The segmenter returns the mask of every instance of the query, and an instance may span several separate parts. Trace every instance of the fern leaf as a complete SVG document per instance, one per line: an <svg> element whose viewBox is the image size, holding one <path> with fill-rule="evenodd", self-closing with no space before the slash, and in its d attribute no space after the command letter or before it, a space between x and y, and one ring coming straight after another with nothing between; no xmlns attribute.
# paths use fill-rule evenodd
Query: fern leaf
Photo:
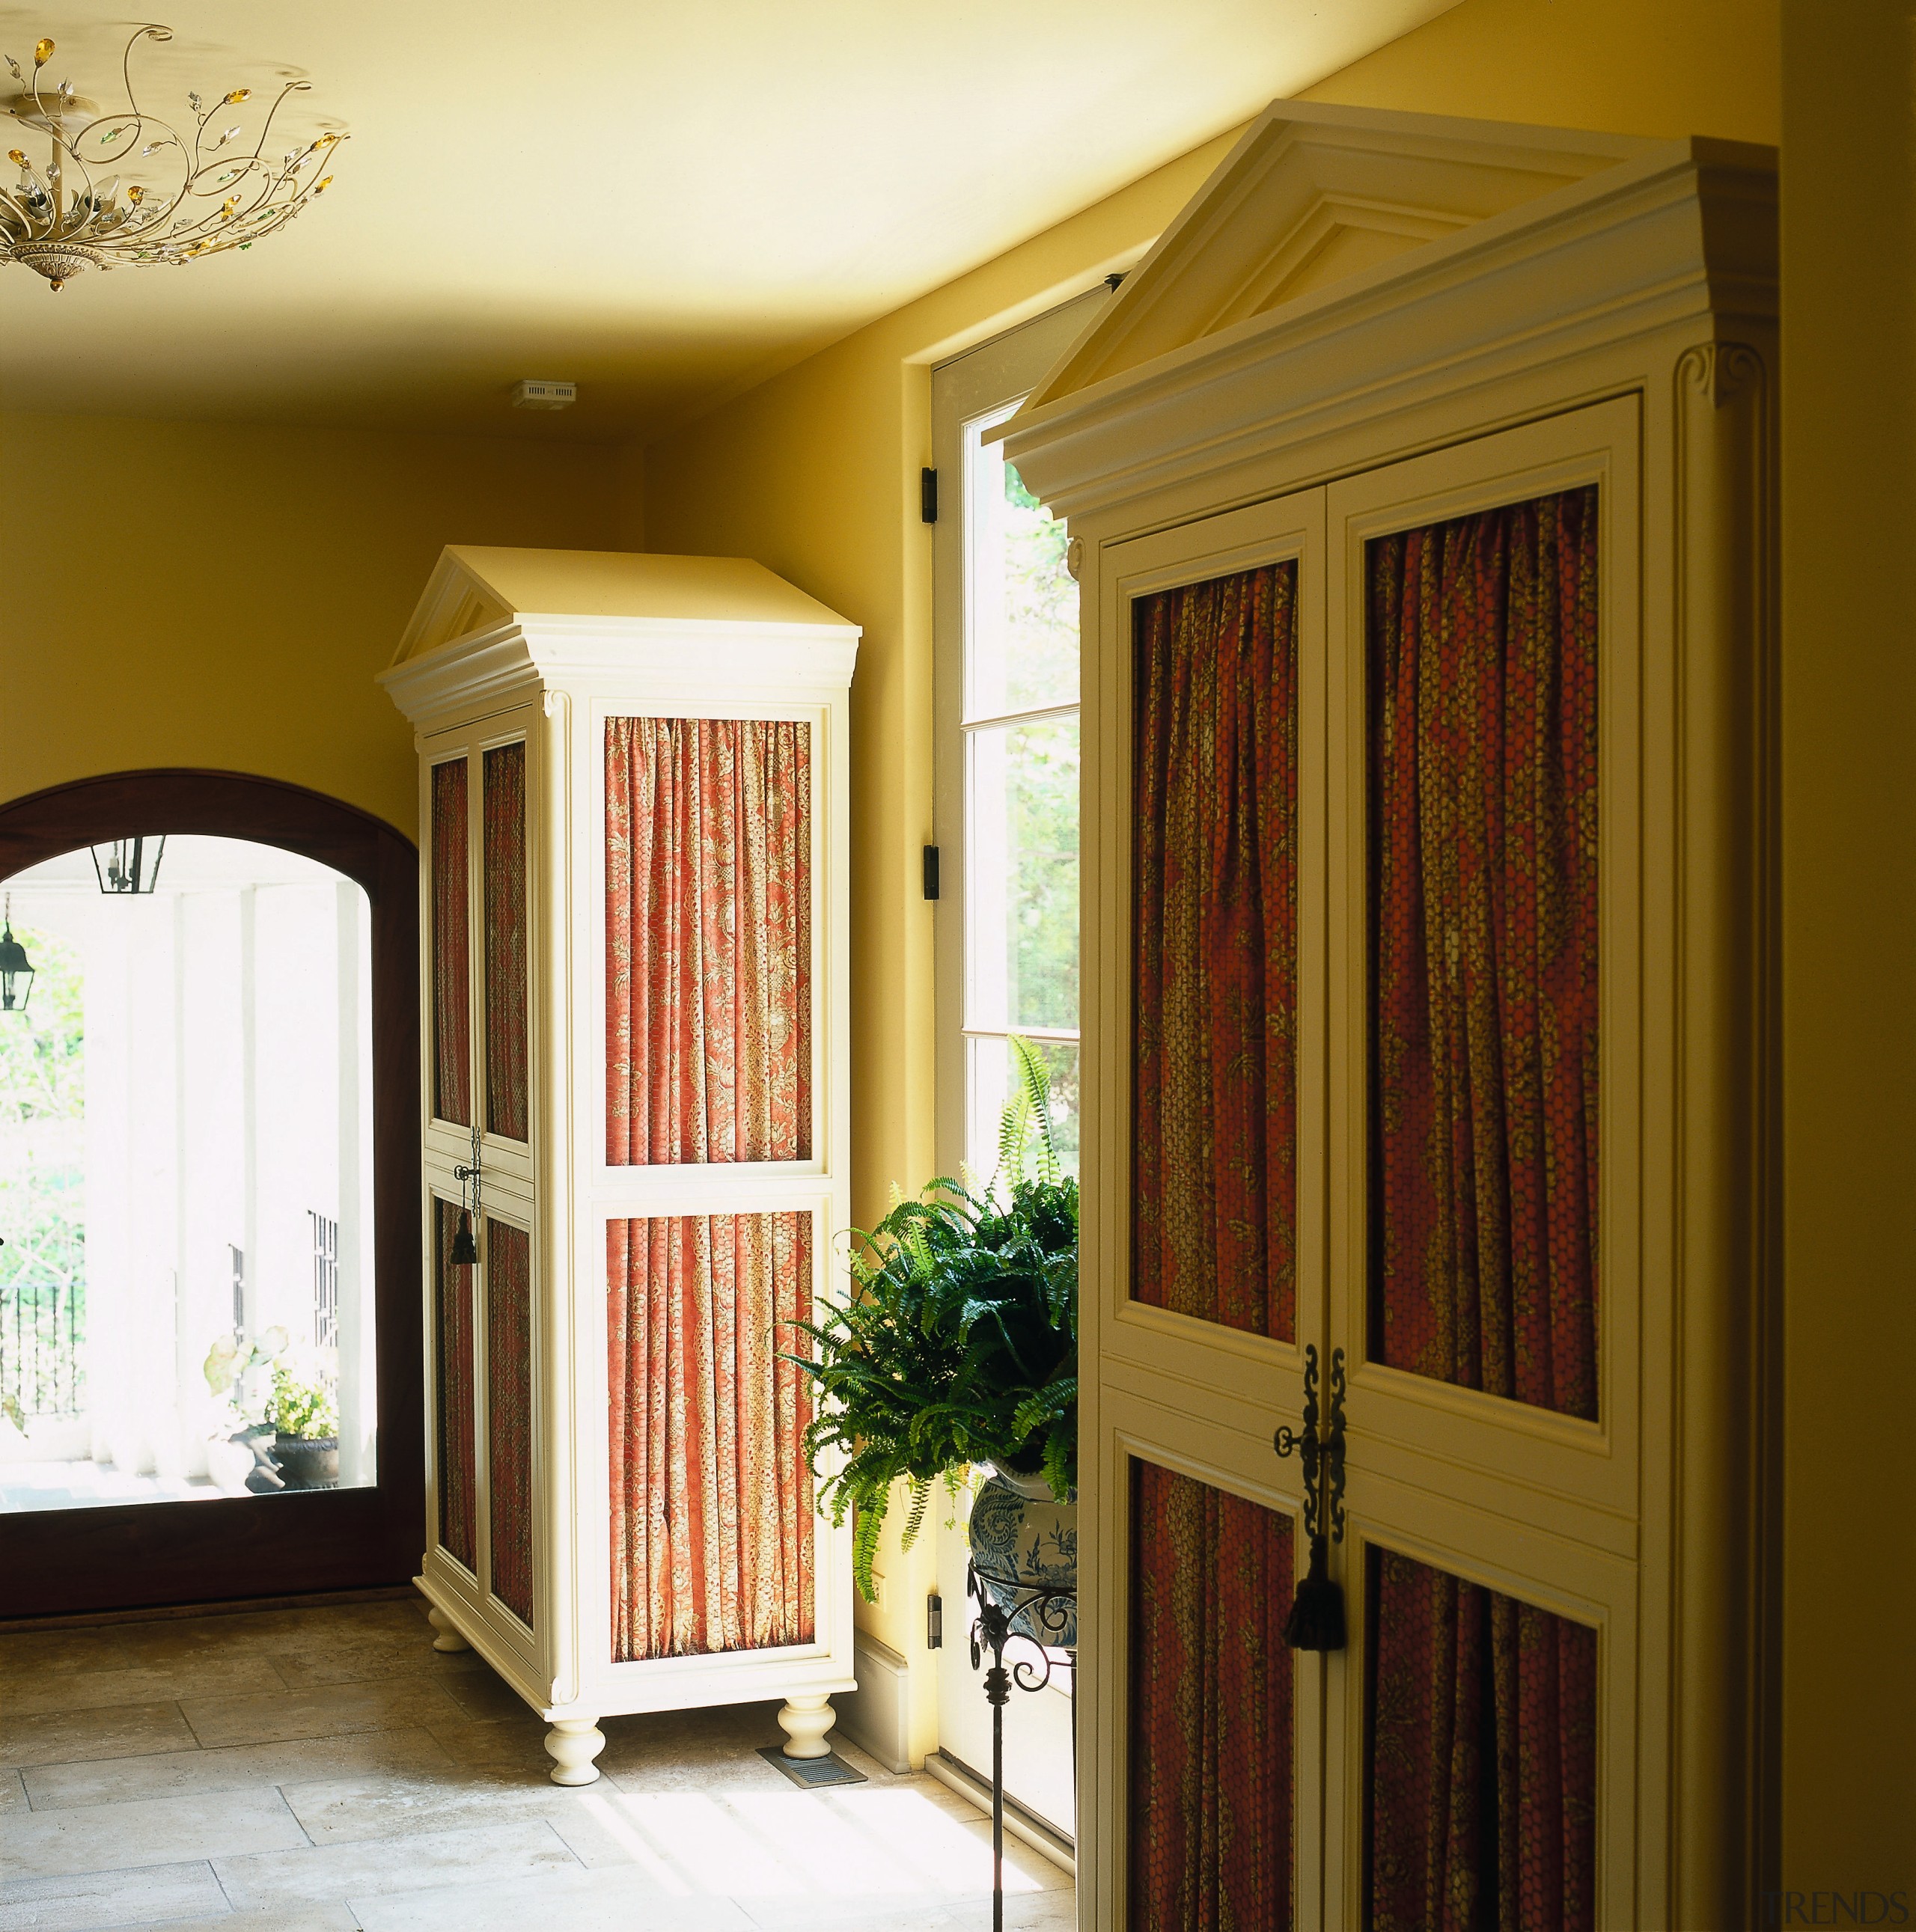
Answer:
<svg viewBox="0 0 1916 1932"><path fill-rule="evenodd" d="M853 1552L854 1582L866 1603L876 1602L876 1593L873 1571L888 1499L882 1494L862 1500L855 1521Z"/></svg>

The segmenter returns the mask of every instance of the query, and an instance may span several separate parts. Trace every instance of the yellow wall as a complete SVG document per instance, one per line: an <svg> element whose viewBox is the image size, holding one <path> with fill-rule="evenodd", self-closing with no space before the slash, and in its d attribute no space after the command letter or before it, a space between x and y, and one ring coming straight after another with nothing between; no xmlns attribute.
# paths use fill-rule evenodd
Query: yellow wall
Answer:
<svg viewBox="0 0 1916 1932"><path fill-rule="evenodd" d="M647 448L645 529L653 549L752 555L866 628L854 693L854 1211L864 1223L882 1212L891 1183L912 1189L933 1172L932 919L920 895L919 849L931 833L930 533L918 522L917 470L929 460L929 364L1085 289L1140 254L1228 149L1234 135L1211 143L998 260L881 320ZM1314 99L1656 134L1698 133L1773 142L1778 130L1776 0L1465 0L1462 5L1311 91ZM929 1550L908 1559L892 1550L881 1561L890 1581L887 1614L860 1608L861 1624L915 1662L923 1658L921 1607L931 1574ZM929 1739L932 1712L923 1705L919 1737Z"/></svg>
<svg viewBox="0 0 1916 1932"><path fill-rule="evenodd" d="M1916 652L1908 574L1916 538L1916 133L1911 81L1916 16L1910 0L1785 0L1783 193L1785 1470L1782 1880L1801 1892L1905 1888L1916 1910L1916 1452L1910 1431L1916 1363ZM1826 1897L1819 1923L1842 1916Z"/></svg>
<svg viewBox="0 0 1916 1932"><path fill-rule="evenodd" d="M1464 3L1310 90L1303 98L1352 105L1435 112L1657 136L1702 134L1776 144L1779 129L1779 0L1463 0Z"/></svg>
<svg viewBox="0 0 1916 1932"><path fill-rule="evenodd" d="M11 414L0 418L0 492L8 584L0 616L0 798L106 770L173 764L245 770L305 784L381 814L413 836L417 796L410 728L372 679L385 664L446 542L610 548L638 527L636 465L622 479L619 451L494 440Z"/></svg>

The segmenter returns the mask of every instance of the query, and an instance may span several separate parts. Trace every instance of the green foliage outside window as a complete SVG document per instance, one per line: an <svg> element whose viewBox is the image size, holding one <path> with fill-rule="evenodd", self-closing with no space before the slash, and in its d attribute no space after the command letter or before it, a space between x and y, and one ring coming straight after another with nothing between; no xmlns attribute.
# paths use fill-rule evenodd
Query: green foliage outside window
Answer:
<svg viewBox="0 0 1916 1932"><path fill-rule="evenodd" d="M76 1412L83 1404L77 1342L83 1338L86 1271L83 977L77 950L53 934L16 922L13 929L34 964L35 976L26 1012L0 1015L0 1290L8 1305L4 1335L0 1335L0 1408L19 1426L35 1414Z"/></svg>
<svg viewBox="0 0 1916 1932"><path fill-rule="evenodd" d="M1010 802L1007 875L1014 896L1008 934L1011 1026L1076 1028L1080 1010L1078 868L1080 742L1077 719L1074 716L1036 721L1012 730L1008 756L1016 776ZM1014 466L1006 464L1005 568L1007 628L1017 653L1016 687L1032 702L1074 701L1079 687L1078 586L1066 568L1067 531L1025 487ZM1040 1048L1051 1080L1051 1102L1060 1156L1068 1173L1077 1171L1080 1079L1076 1048L1047 1043Z"/></svg>

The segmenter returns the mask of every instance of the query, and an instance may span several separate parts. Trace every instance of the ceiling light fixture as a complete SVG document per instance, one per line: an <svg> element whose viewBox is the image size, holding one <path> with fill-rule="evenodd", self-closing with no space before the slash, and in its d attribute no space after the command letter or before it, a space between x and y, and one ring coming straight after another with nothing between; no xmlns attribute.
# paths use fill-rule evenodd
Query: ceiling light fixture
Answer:
<svg viewBox="0 0 1916 1932"><path fill-rule="evenodd" d="M20 146L8 151L19 178L10 183L0 176L0 261L20 262L46 278L55 291L81 270L131 263L173 265L251 244L282 226L332 184L325 166L344 135L331 130L269 158L264 150L276 116L288 94L308 90L304 80L286 82L267 109L251 148L245 145L252 89L238 86L208 102L196 91L186 96L193 122L184 132L140 106L133 88L132 57L143 40L170 41L171 28L148 24L134 32L122 56L125 106L104 110L64 80L56 88L43 82L56 44L43 37L35 46L30 73L9 54L5 62L20 90L6 105L12 118L47 142L45 158L37 162Z"/></svg>
<svg viewBox="0 0 1916 1932"><path fill-rule="evenodd" d="M92 847L91 852L101 892L109 896L152 894L156 888L157 876L166 843L164 834L153 840L135 836Z"/></svg>
<svg viewBox="0 0 1916 1932"><path fill-rule="evenodd" d="M11 927L11 893L5 902L4 929L0 929L0 1011L25 1014L35 972L23 946L15 938Z"/></svg>

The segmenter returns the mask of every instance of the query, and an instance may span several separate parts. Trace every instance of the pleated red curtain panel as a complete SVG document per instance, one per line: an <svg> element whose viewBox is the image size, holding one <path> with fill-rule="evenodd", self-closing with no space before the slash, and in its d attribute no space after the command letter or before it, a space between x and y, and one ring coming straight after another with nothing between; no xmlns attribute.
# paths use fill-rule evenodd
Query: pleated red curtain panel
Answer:
<svg viewBox="0 0 1916 1932"><path fill-rule="evenodd" d="M1593 1630L1386 1550L1373 1556L1368 1654L1371 1751L1368 1924L1377 1932L1595 1932L1596 1635Z"/></svg>
<svg viewBox="0 0 1916 1932"><path fill-rule="evenodd" d="M612 718L605 726L608 1162L614 1165L791 1161L808 1158L811 1145L811 745L803 722ZM778 1358L794 1319L809 1310L813 1268L809 1214L779 1213L613 1220L607 1228L608 1374L614 1657L620 1660L808 1642L813 1634L812 1498L800 1441L810 1413L802 1376Z"/></svg>
<svg viewBox="0 0 1916 1932"><path fill-rule="evenodd" d="M607 868L607 1161L612 1165L803 1160L811 1154L811 795L809 726L803 722L635 718L608 718L605 740Z"/></svg>
<svg viewBox="0 0 1916 1932"><path fill-rule="evenodd" d="M1132 1293L1140 1302L1286 1341L1295 1338L1297 833L1296 565L1287 562L1141 598L1134 608L1134 968L1136 1019Z"/></svg>
<svg viewBox="0 0 1916 1932"><path fill-rule="evenodd" d="M471 1124L470 1100L468 868L467 766L464 757L432 766L431 790L434 1112L437 1118L461 1126Z"/></svg>
<svg viewBox="0 0 1916 1932"><path fill-rule="evenodd" d="M485 1226L490 1586L493 1594L530 1627L533 1622L533 1396L531 1376L532 1290L530 1235L524 1231L488 1216Z"/></svg>
<svg viewBox="0 0 1916 1932"><path fill-rule="evenodd" d="M803 1376L777 1354L793 1321L808 1311L811 1292L810 1215L782 1213L611 1221L607 1228L613 1521L613 1655L617 1661L810 1642L814 1633L812 1480L797 1444L810 1413Z"/></svg>
<svg viewBox="0 0 1916 1932"><path fill-rule="evenodd" d="M453 1204L437 1198L433 1202L438 1379L436 1393L439 1540L442 1547L472 1571L477 1568L477 1497L473 1269L451 1263L451 1246L458 1223L458 1210Z"/></svg>
<svg viewBox="0 0 1916 1932"><path fill-rule="evenodd" d="M529 1136L527 875L525 832L526 745L521 741L487 749L482 760L482 795L486 1094L488 1132L504 1138L524 1142Z"/></svg>
<svg viewBox="0 0 1916 1932"><path fill-rule="evenodd" d="M1293 1524L1289 1518L1180 1474L1140 1460L1133 1463L1128 1932L1287 1932L1293 1922L1293 1655L1282 1640L1293 1592Z"/></svg>
<svg viewBox="0 0 1916 1932"><path fill-rule="evenodd" d="M1374 540L1367 554L1371 948L1369 1249L1371 1355L1395 1368L1586 1419L1597 1414L1598 903L1598 497L1590 487ZM1373 1558L1368 1652L1369 1922L1382 1932L1593 1932L1596 1646L1595 1631L1386 1550Z"/></svg>
<svg viewBox="0 0 1916 1932"><path fill-rule="evenodd" d="M1587 1419L1597 1414L1598 902L1597 899L1598 494L1592 486L1373 541L1368 558L1373 1006L1370 1276L1372 1356L1395 1367Z"/></svg>

